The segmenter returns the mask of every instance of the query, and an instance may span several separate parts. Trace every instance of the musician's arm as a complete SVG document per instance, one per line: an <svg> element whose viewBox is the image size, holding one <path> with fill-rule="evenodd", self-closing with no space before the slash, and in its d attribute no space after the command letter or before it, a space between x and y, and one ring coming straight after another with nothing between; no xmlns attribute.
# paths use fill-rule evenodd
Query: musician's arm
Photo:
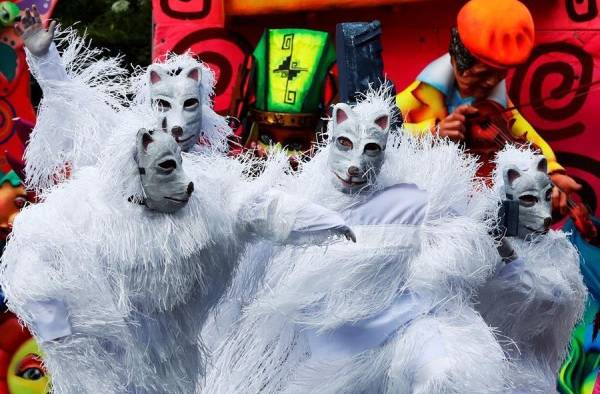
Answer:
<svg viewBox="0 0 600 394"><path fill-rule="evenodd" d="M512 127L511 132L514 137L520 138L524 138L529 142L539 148L548 161L548 173L565 172L564 168L557 162L556 156L549 144L538 134L530 123L520 114L518 110L513 110L513 117L515 121Z"/></svg>
<svg viewBox="0 0 600 394"><path fill-rule="evenodd" d="M446 111L444 105L444 96L438 90L427 84L417 80L410 85L396 96L396 104L402 113L404 121L403 126L406 131L414 135L423 135L429 132L435 132L437 123L443 119L446 115Z"/></svg>

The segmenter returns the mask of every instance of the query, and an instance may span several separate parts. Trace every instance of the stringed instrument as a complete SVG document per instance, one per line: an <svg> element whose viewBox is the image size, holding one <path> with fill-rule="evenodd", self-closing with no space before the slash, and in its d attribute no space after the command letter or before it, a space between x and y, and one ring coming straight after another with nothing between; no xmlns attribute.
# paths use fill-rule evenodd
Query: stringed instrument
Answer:
<svg viewBox="0 0 600 394"><path fill-rule="evenodd" d="M495 164L493 160L496 153L507 144L527 145L531 143L527 141L526 136L518 137L512 136L511 129L514 123L513 111L516 107L506 108L491 100L478 100L471 105L477 109L477 113L467 116L465 140L467 151L478 156L482 166L477 170L477 175L490 181ZM600 241L596 227L592 221L590 211L583 202L577 202L568 197L567 202L569 213L573 220L577 229L588 242L600 246ZM559 187L555 185L558 189L562 191Z"/></svg>

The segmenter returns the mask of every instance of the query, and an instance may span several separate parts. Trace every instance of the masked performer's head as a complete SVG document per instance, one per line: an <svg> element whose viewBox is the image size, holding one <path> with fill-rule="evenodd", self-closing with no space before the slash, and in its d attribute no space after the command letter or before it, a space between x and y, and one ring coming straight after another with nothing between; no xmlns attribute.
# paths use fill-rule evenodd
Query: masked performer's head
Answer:
<svg viewBox="0 0 600 394"><path fill-rule="evenodd" d="M392 101L376 93L369 93L364 99L354 106L341 103L335 105L330 123L330 147L328 163L334 185L340 190L346 193L356 193L368 190L373 186L384 162L386 147L392 119Z"/></svg>

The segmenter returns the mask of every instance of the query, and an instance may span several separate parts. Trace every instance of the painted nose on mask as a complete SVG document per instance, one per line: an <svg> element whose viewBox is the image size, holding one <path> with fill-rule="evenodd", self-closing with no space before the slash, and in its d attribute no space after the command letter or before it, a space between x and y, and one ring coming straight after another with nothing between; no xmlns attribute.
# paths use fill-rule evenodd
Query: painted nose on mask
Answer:
<svg viewBox="0 0 600 394"><path fill-rule="evenodd" d="M186 191L188 195L191 195L192 194L194 190L194 186L193 182L190 182L187 187Z"/></svg>
<svg viewBox="0 0 600 394"><path fill-rule="evenodd" d="M183 131L182 127L178 126L174 126L171 130L171 133L176 139L182 137L183 135Z"/></svg>
<svg viewBox="0 0 600 394"><path fill-rule="evenodd" d="M358 167L354 166L350 166L347 171L349 176L359 176L360 174L360 170Z"/></svg>

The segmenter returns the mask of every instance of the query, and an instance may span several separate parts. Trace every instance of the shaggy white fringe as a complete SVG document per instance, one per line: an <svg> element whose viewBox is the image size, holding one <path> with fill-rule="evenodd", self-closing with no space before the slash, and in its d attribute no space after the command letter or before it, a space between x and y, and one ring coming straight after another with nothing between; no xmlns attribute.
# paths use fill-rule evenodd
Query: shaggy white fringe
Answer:
<svg viewBox="0 0 600 394"><path fill-rule="evenodd" d="M54 299L67 303L73 328L73 336L42 344L55 389L61 393L192 393L204 370L206 355L198 336L208 312L225 290L244 245L256 236L266 234L276 239L285 237L295 219L286 207L292 203L282 198L267 201L274 211L264 210L256 201L275 183L269 178L247 179L253 161L230 159L218 154L183 155L183 168L196 186L187 206L173 214L160 214L128 201L142 192L139 174L135 160L136 131L153 123L150 109L138 106L120 111L118 125L114 125L95 165L74 168L70 179L49 188L42 203L25 208L17 218L2 261L0 284L6 292L10 309L16 312L29 327L33 327L27 302ZM265 173L274 177L285 171L282 160L272 160ZM90 128L104 125L91 123ZM273 216L256 217L263 213Z"/></svg>
<svg viewBox="0 0 600 394"><path fill-rule="evenodd" d="M46 190L68 178L69 174L85 166L97 163L104 144L110 141L112 130L120 125L125 108L138 106L137 111L148 111L149 120L157 117L149 112L151 107L148 71L140 68L131 76L122 66L122 57L106 57L103 51L92 47L85 36L80 36L72 27L57 32L55 41L61 53L61 59L52 59L61 62L66 72L66 80L46 80L39 68L46 60L27 54L30 70L43 88L44 95L39 107L37 123L32 134L25 155L28 187L43 197ZM203 63L196 60L188 53L183 55L169 55L159 64L168 69L193 65L201 67L202 73L200 92L203 108L202 126L208 145L197 145L192 149L196 153L226 152L228 139L232 132L225 119L212 110L215 81L214 73ZM159 126L155 120L149 127ZM128 99L134 95L133 103Z"/></svg>
<svg viewBox="0 0 600 394"><path fill-rule="evenodd" d="M104 144L108 140L113 126L118 123L119 114L126 103L127 83L127 72L121 65L121 57L103 57L103 51L93 48L85 37L80 37L72 27L56 32L56 41L58 48L62 50L62 63L66 71L67 79L62 81L44 79L38 68L40 60L28 52L27 57L31 72L42 87L44 94L39 106L37 121L25 153L27 186L41 195L49 188L67 178L68 173L96 162Z"/></svg>
<svg viewBox="0 0 600 394"><path fill-rule="evenodd" d="M326 248L283 248L257 268L255 258L243 259L240 269L250 262L255 265L243 271L243 279L251 281L256 294L240 291L221 304L222 320L216 321L222 331L220 339L212 337L214 354L207 373L206 391L213 393L249 392L319 392L324 393L369 392L476 393L480 392L499 393L505 390L507 368L502 351L491 331L470 308L471 293L491 275L496 254L494 242L488 234L491 224L483 220L493 196L474 176L477 166L474 159L465 155L457 145L432 137L417 139L402 134L388 143L385 162L374 191L401 183L413 183L428 193L428 211L420 232L420 243L410 251L400 248L380 249L359 238L357 245L333 245ZM461 338L461 343L452 343L452 366L426 378L428 387L416 388L412 383L418 371L410 368L422 344L423 330L408 328L384 346L328 366L311 364L308 347L301 326L322 331L371 316L386 309L399 293L406 289L425 294L442 307L433 315L423 318L441 326L445 344ZM333 186L327 164L328 147L324 146L310 162L302 164L300 173L286 177L283 187L285 191L341 212L367 196L351 196L340 193ZM456 371L468 374L474 384L461 383ZM249 253L254 256L262 252L255 250Z"/></svg>

